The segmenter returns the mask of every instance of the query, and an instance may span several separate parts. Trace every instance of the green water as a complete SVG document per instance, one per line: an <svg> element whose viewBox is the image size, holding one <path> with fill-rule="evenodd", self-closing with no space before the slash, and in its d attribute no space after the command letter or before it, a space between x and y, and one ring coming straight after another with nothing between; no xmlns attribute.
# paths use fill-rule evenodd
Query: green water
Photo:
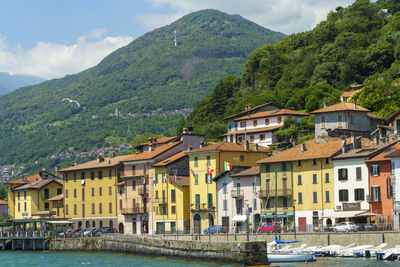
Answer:
<svg viewBox="0 0 400 267"><path fill-rule="evenodd" d="M216 266L218 265L191 262L174 260L169 260L162 258L156 258L140 257L120 254L100 253L87 253L65 252L61 253L51 252L33 252L11 251L0 251L0 266L45 266L60 267L83 266L111 266L115 267L124 266L134 266L143 267L152 266L180 267L191 266L198 267ZM294 267L301 266L305 267L309 266L316 267L364 267L383 266L385 267L400 266L400 262L388 262L378 261L374 259L332 258L318 258L317 262L305 264L279 264L279 266L285 266ZM233 265L219 265L217 266L235 266Z"/></svg>

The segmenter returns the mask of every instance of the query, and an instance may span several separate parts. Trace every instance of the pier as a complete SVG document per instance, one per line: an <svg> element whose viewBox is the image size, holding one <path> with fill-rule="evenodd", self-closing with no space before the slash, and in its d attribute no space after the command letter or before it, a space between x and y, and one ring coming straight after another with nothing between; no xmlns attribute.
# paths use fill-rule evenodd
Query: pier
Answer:
<svg viewBox="0 0 400 267"><path fill-rule="evenodd" d="M49 245L46 240L48 233L44 231L18 231L16 232L6 232L8 233L1 232L0 235L2 250L49 250Z"/></svg>

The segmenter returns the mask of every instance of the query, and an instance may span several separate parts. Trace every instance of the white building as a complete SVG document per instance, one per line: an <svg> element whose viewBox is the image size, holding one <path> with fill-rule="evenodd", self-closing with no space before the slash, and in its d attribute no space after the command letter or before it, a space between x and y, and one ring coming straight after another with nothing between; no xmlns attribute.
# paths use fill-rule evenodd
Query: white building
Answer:
<svg viewBox="0 0 400 267"><path fill-rule="evenodd" d="M393 226L394 230L400 230L400 147L387 155L387 157L391 158L392 178L392 186L393 190L392 194L393 200Z"/></svg>

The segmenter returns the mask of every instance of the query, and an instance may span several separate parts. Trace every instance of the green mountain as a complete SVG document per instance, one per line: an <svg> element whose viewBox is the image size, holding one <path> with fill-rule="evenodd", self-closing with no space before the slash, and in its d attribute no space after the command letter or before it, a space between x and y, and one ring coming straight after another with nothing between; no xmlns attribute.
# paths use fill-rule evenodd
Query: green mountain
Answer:
<svg viewBox="0 0 400 267"><path fill-rule="evenodd" d="M256 105L271 101L283 106L299 110L311 111L322 107L324 103L331 104L338 102L341 92L349 89L349 85L353 83L363 83L366 87L353 96L353 100L366 107L378 114L384 116L400 107L400 4L398 0L382 0L372 3L368 0L357 0L354 4L346 8L339 7L329 13L326 20L318 24L313 30L289 36L277 43L266 45L253 51L249 56L242 76L228 76L220 80L213 92L198 103L190 116L180 122L179 127L185 126L192 126L200 133L207 134L208 138L215 138L226 131L222 118L242 110L247 102Z"/></svg>
<svg viewBox="0 0 400 267"><path fill-rule="evenodd" d="M25 87L0 97L0 160L0 164L13 163L25 164L25 171L29 172L50 165L59 164L58 160L50 160L49 156L53 153L65 151L89 151L105 145L107 141L120 142L129 142L134 135L149 132L156 134L174 134L177 124L182 116L179 110L193 107L198 101L212 91L219 79L229 74L241 74L248 55L263 44L276 42L283 38L283 34L268 30L237 15L230 15L214 10L203 10L185 16L170 25L152 31L138 38L128 45L114 52L105 58L96 66L75 75L68 75L61 79L53 79L34 86ZM177 42L175 46L175 30Z"/></svg>

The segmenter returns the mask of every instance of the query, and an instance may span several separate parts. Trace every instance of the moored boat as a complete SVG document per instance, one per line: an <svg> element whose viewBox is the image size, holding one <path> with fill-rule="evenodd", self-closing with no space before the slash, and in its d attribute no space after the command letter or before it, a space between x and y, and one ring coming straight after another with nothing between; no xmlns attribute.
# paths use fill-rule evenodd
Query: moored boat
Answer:
<svg viewBox="0 0 400 267"><path fill-rule="evenodd" d="M306 253L281 253L278 252L274 253L269 253L268 256L268 262L272 263L283 262L308 262L315 261L316 257L312 254Z"/></svg>

